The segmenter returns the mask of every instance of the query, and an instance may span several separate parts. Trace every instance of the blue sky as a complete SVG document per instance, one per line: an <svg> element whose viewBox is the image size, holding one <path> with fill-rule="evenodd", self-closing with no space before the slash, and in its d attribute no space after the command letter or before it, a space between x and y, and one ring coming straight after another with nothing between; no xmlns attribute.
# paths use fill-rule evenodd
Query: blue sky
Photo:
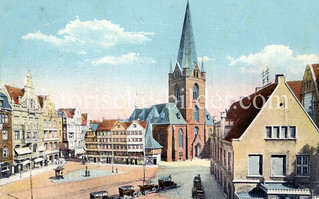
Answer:
<svg viewBox="0 0 319 199"><path fill-rule="evenodd" d="M32 74L37 94L51 94L59 107L80 106L83 112L89 112L92 119L128 117L135 106L148 105L167 101L167 81L170 62L176 62L186 4L186 0L173 1L169 0L158 1L152 0L117 0L95 1L60 0L56 1L31 1L23 4L19 1L0 1L0 71L1 83L22 87L24 78L29 70ZM319 14L316 10L319 6L319 2L314 0L302 1L294 1L270 0L266 1L250 0L237 1L233 0L221 1L213 0L190 0L190 5L197 53L199 57L205 57L204 63L207 74L206 92L208 101L216 95L223 97L218 106L207 106L214 115L228 106L225 101L235 100L254 91L255 86L261 86L261 72L264 66L269 65L272 82L276 73L284 73L289 81L302 79L303 71L307 64L319 62ZM107 105L113 97L119 98L117 108Z"/></svg>

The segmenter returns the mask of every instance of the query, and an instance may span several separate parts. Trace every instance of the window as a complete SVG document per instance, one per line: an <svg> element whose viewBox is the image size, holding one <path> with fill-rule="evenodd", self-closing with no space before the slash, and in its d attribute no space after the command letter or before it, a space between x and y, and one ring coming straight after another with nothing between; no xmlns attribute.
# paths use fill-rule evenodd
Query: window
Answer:
<svg viewBox="0 0 319 199"><path fill-rule="evenodd" d="M252 175L254 176L258 175L262 175L262 155L249 155L249 160L248 171L248 175Z"/></svg>
<svg viewBox="0 0 319 199"><path fill-rule="evenodd" d="M297 156L297 175L300 176L309 176L310 172L309 171L309 156L305 156L299 155L301 156Z"/></svg>
<svg viewBox="0 0 319 199"><path fill-rule="evenodd" d="M52 143L49 143L49 150L53 149L52 148Z"/></svg>
<svg viewBox="0 0 319 199"><path fill-rule="evenodd" d="M43 120L45 121L43 122L45 127L47 124L46 120Z"/></svg>
<svg viewBox="0 0 319 199"><path fill-rule="evenodd" d="M228 171L232 170L231 169L231 154L232 153L228 152Z"/></svg>
<svg viewBox="0 0 319 199"><path fill-rule="evenodd" d="M177 100L180 100L180 89L177 84L175 87L175 95Z"/></svg>
<svg viewBox="0 0 319 199"><path fill-rule="evenodd" d="M3 105L3 101L1 99L0 101L0 107L4 106Z"/></svg>
<svg viewBox="0 0 319 199"><path fill-rule="evenodd" d="M313 93L311 92L307 93L304 96L303 104L306 111L312 119L314 116L314 106Z"/></svg>
<svg viewBox="0 0 319 199"><path fill-rule="evenodd" d="M199 131L199 129L196 125L194 128L194 134L197 135Z"/></svg>
<svg viewBox="0 0 319 199"><path fill-rule="evenodd" d="M48 125L49 126L51 126L52 125L51 120L49 120Z"/></svg>
<svg viewBox="0 0 319 199"><path fill-rule="evenodd" d="M34 132L33 138L38 138L37 133L38 132Z"/></svg>
<svg viewBox="0 0 319 199"><path fill-rule="evenodd" d="M8 140L8 132L4 130L2 132L2 140Z"/></svg>
<svg viewBox="0 0 319 199"><path fill-rule="evenodd" d="M57 149L57 142L54 143L54 148Z"/></svg>
<svg viewBox="0 0 319 199"><path fill-rule="evenodd" d="M266 138L271 138L272 136L272 127L267 126L266 129Z"/></svg>
<svg viewBox="0 0 319 199"><path fill-rule="evenodd" d="M265 127L266 131L266 139L295 139L296 137L296 126L276 126L270 127L272 126L267 126Z"/></svg>
<svg viewBox="0 0 319 199"><path fill-rule="evenodd" d="M193 87L193 99L197 100L199 96L199 88L197 83L195 83Z"/></svg>
<svg viewBox="0 0 319 199"><path fill-rule="evenodd" d="M9 157L9 151L7 147L5 145L3 148L3 157Z"/></svg>
<svg viewBox="0 0 319 199"><path fill-rule="evenodd" d="M193 120L199 122L199 108L195 105L193 112Z"/></svg>
<svg viewBox="0 0 319 199"><path fill-rule="evenodd" d="M183 148L183 130L181 129L179 129L179 148Z"/></svg>
<svg viewBox="0 0 319 199"><path fill-rule="evenodd" d="M280 138L279 130L279 126L274 126L273 129L273 134L274 138Z"/></svg>
<svg viewBox="0 0 319 199"><path fill-rule="evenodd" d="M57 125L56 120L54 120L54 126L56 129Z"/></svg>
<svg viewBox="0 0 319 199"><path fill-rule="evenodd" d="M33 147L33 152L36 152L37 150L37 144L34 144Z"/></svg>
<svg viewBox="0 0 319 199"><path fill-rule="evenodd" d="M286 156L284 155L272 155L271 158L271 175L274 176L285 176L286 174Z"/></svg>
<svg viewBox="0 0 319 199"><path fill-rule="evenodd" d="M296 138L296 127L294 126L290 126L289 128L290 138Z"/></svg>
<svg viewBox="0 0 319 199"><path fill-rule="evenodd" d="M136 128L136 124L133 124L133 128Z"/></svg>
<svg viewBox="0 0 319 199"><path fill-rule="evenodd" d="M15 131L15 138L16 140L20 139L20 132L19 131Z"/></svg>

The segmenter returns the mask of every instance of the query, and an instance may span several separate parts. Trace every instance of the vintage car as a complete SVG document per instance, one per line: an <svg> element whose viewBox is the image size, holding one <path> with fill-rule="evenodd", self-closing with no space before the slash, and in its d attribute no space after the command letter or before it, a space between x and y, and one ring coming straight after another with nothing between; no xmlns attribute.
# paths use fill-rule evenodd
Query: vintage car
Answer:
<svg viewBox="0 0 319 199"><path fill-rule="evenodd" d="M153 184L153 182L151 181L145 181L145 184L141 186L139 186L140 188L140 192L144 195L157 192L159 187L158 185Z"/></svg>
<svg viewBox="0 0 319 199"><path fill-rule="evenodd" d="M194 177L193 184L192 193L192 197L196 199L201 199L205 198L205 194L201 179L200 175L198 173L198 175Z"/></svg>
<svg viewBox="0 0 319 199"><path fill-rule="evenodd" d="M176 188L177 186L177 184L173 181L172 180L171 175L169 175L169 176L158 179L158 185L161 190L171 189L172 188Z"/></svg>
<svg viewBox="0 0 319 199"><path fill-rule="evenodd" d="M90 193L90 199L110 199L108 196L108 192L106 191L96 191L98 192L94 192Z"/></svg>
<svg viewBox="0 0 319 199"><path fill-rule="evenodd" d="M119 197L122 199L126 199L135 198L140 196L140 192L139 190L135 191L133 186L131 185L125 185L127 186L123 186L119 187Z"/></svg>

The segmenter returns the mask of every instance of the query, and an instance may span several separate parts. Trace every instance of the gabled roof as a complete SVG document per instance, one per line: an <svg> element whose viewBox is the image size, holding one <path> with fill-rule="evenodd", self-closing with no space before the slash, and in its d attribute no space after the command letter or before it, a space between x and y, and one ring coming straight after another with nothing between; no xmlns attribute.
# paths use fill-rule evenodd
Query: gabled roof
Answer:
<svg viewBox="0 0 319 199"><path fill-rule="evenodd" d="M103 122L98 126L97 131L110 131L117 121L118 120L103 120L105 121L101 121Z"/></svg>
<svg viewBox="0 0 319 199"><path fill-rule="evenodd" d="M2 108L7 109L11 109L11 107L8 101L8 99L6 95L1 92L0 93L0 99L2 102L2 107L0 107L0 110Z"/></svg>
<svg viewBox="0 0 319 199"><path fill-rule="evenodd" d="M43 95L44 96L38 95L40 96L36 96L39 104L42 109L43 107L45 99L46 101L47 96Z"/></svg>
<svg viewBox="0 0 319 199"><path fill-rule="evenodd" d="M92 131L96 131L98 128L100 124L101 123L90 123L90 128L91 126Z"/></svg>
<svg viewBox="0 0 319 199"><path fill-rule="evenodd" d="M140 109L135 109L132 114L129 120L133 121L134 120L146 121L151 123L154 124L186 124L186 122L178 109L174 103L163 103L165 104L160 104L154 105L148 108ZM138 115L135 113L140 112Z"/></svg>
<svg viewBox="0 0 319 199"><path fill-rule="evenodd" d="M87 118L88 114L86 113L82 113L81 115L81 119L82 125L87 125Z"/></svg>
<svg viewBox="0 0 319 199"><path fill-rule="evenodd" d="M148 127L147 126L147 121L138 121L136 122L144 128Z"/></svg>
<svg viewBox="0 0 319 199"><path fill-rule="evenodd" d="M164 148L153 138L152 129L152 124L149 123L148 122L146 131L145 136L145 148L148 149L159 149Z"/></svg>
<svg viewBox="0 0 319 199"><path fill-rule="evenodd" d="M225 139L225 140L230 141L232 141L232 139L237 139L241 137L241 136L246 130L251 123L255 118L267 101L269 97L273 92L277 86L278 85L274 83L262 89L257 92L252 94L248 97L244 98L240 101L238 101L232 104L228 112L227 113L226 120L229 121L233 121L234 123L228 134ZM248 107L250 108L244 108L249 105L252 105ZM255 107L253 104L254 102L256 105ZM266 99L265 100L264 102L262 98ZM256 97L256 96L263 96L259 97ZM245 106L240 106L243 105Z"/></svg>
<svg viewBox="0 0 319 199"><path fill-rule="evenodd" d="M187 2L183 26L179 50L177 60L182 68L189 68L189 73L191 74L195 65L197 64L197 58L194 38L193 33L191 18L191 14L189 4L189 2Z"/></svg>
<svg viewBox="0 0 319 199"><path fill-rule="evenodd" d="M302 85L302 81L291 81L287 82L288 85L291 89L300 102L301 102Z"/></svg>
<svg viewBox="0 0 319 199"><path fill-rule="evenodd" d="M68 118L73 118L75 110L75 108L63 108L59 109L59 111L64 112Z"/></svg>
<svg viewBox="0 0 319 199"><path fill-rule="evenodd" d="M13 99L15 104L19 104L19 97L23 97L24 93L24 89L22 89L14 87L7 85L5 85L5 89L6 88L9 95L10 95L10 99Z"/></svg>

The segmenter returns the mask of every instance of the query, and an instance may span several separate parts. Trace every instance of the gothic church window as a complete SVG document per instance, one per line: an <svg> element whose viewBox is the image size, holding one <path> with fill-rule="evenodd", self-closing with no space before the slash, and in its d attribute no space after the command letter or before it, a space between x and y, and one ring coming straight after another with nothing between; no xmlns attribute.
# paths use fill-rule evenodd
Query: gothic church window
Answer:
<svg viewBox="0 0 319 199"><path fill-rule="evenodd" d="M199 87L197 83L195 83L193 87L193 99L197 100L199 96Z"/></svg>
<svg viewBox="0 0 319 199"><path fill-rule="evenodd" d="M199 108L195 105L193 112L193 120L199 122Z"/></svg>
<svg viewBox="0 0 319 199"><path fill-rule="evenodd" d="M175 89L175 95L177 100L180 100L180 89L176 84Z"/></svg>
<svg viewBox="0 0 319 199"><path fill-rule="evenodd" d="M179 148L183 148L183 130L181 129L179 129Z"/></svg>
<svg viewBox="0 0 319 199"><path fill-rule="evenodd" d="M194 134L197 135L199 131L199 129L196 125L194 128Z"/></svg>

